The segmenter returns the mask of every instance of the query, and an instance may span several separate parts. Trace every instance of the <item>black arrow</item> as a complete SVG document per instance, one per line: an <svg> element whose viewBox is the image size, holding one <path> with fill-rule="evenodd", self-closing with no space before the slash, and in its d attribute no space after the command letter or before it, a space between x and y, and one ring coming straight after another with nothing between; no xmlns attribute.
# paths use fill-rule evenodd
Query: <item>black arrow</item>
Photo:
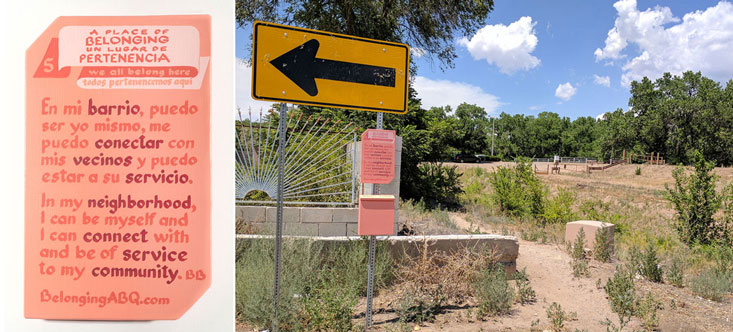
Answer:
<svg viewBox="0 0 733 332"><path fill-rule="evenodd" d="M318 40L312 39L269 62L303 90L311 96L317 96L318 90L315 82L315 78L380 86L395 87L395 68L384 67L315 58L320 45Z"/></svg>

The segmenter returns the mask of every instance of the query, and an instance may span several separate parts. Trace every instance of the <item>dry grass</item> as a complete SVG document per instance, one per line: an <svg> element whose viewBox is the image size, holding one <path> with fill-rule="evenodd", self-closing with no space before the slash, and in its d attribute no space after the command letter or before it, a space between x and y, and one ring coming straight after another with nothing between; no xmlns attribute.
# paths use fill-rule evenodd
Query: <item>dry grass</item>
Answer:
<svg viewBox="0 0 733 332"><path fill-rule="evenodd" d="M417 254L412 256L407 254L403 255L404 260L398 264L400 269L396 272L396 280L400 288L415 290L420 294L430 295L439 294L447 303L456 304L461 304L472 297L472 285L477 272L487 269L498 261L499 256L494 249L483 246L479 247L464 247L451 252L445 252L434 250L430 248L431 241L424 237L422 241L414 243Z"/></svg>

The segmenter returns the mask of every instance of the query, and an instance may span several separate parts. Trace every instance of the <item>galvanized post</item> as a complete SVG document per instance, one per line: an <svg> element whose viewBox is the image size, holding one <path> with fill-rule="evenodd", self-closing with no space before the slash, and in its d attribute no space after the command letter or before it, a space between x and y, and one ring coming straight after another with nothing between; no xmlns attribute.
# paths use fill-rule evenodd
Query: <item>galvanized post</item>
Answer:
<svg viewBox="0 0 733 332"><path fill-rule="evenodd" d="M273 309L274 311L272 331L277 332L279 328L279 310L280 282L281 259L283 206L284 176L284 165L285 149L287 130L286 125L287 107L285 103L281 103L280 105L278 133L279 131L278 161L278 171L277 194L276 220L275 241L274 274Z"/></svg>
<svg viewBox="0 0 733 332"><path fill-rule="evenodd" d="M374 270L375 260L376 240L376 236L369 236L369 253L367 289L366 311L365 316L366 320L365 325L367 329L372 326L372 313ZM383 113L377 113L376 129L383 129ZM373 194L379 194L379 184L374 184L373 190Z"/></svg>
<svg viewBox="0 0 733 332"><path fill-rule="evenodd" d="M351 189L351 207L353 207L355 203L356 197L356 185L355 187L356 181L355 183L356 177L356 159L357 157L356 152L357 134L355 133L353 134L352 145L352 161L351 159L352 164L351 181L352 182Z"/></svg>

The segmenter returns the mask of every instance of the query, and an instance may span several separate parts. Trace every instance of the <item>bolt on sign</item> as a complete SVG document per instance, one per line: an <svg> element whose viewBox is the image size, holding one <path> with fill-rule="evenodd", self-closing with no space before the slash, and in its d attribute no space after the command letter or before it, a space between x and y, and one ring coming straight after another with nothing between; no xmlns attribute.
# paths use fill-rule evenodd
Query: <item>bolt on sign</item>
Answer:
<svg viewBox="0 0 733 332"><path fill-rule="evenodd" d="M254 99L290 103L404 114L407 110L407 100L409 49L408 45L295 27L265 22L255 22L253 29L253 80L252 95Z"/></svg>
<svg viewBox="0 0 733 332"><path fill-rule="evenodd" d="M203 294L211 284L210 229L210 36L211 24L209 15L186 16L60 17L28 48L26 55L26 149L24 313L26 318L96 320L151 320L180 318Z"/></svg>

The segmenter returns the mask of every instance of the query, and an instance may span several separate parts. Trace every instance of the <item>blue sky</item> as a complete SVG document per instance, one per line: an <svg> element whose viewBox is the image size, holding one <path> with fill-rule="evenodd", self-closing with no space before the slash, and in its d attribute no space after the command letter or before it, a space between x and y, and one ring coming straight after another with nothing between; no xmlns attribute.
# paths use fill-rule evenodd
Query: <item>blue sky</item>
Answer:
<svg viewBox="0 0 733 332"><path fill-rule="evenodd" d="M636 1L632 0L610 1L506 1L498 0L484 27L472 36L455 35L457 56L454 68L441 70L438 62L427 55L417 58L418 71L414 83L424 107L448 105L456 106L461 102L478 104L494 115L501 113L535 115L544 111L551 111L573 119L580 116L595 116L619 108L628 109L629 83L646 76L656 80L665 70L677 74L686 70L701 71L704 75L724 84L733 77L733 4L725 1ZM246 65L239 63L237 67L237 105L243 109L267 107L270 103L253 101L249 96L251 74ZM246 57L250 43L251 25L236 30L236 54L238 58Z"/></svg>

